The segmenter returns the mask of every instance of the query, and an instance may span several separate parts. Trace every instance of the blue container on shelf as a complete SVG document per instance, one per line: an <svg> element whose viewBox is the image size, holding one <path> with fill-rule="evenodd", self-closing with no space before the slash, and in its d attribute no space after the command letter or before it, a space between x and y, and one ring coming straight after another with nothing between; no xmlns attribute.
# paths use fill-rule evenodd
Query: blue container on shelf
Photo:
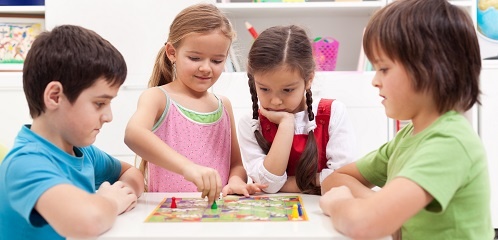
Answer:
<svg viewBox="0 0 498 240"><path fill-rule="evenodd" d="M0 6L32 6L36 5L37 6L44 6L45 4L45 0L0 0Z"/></svg>

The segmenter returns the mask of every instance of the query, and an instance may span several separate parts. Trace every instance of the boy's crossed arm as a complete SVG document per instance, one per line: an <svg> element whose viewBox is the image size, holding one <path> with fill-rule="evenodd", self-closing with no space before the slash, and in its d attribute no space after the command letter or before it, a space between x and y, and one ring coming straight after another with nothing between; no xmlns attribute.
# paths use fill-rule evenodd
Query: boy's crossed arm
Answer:
<svg viewBox="0 0 498 240"><path fill-rule="evenodd" d="M122 213L133 209L137 203L137 199L144 191L143 177L139 170L126 163L121 162L122 166L121 174L119 180L112 185L108 182L103 183L95 194L89 193L73 185L67 184L62 184L54 186L41 195L34 208L61 236L82 238L97 236L111 228L117 216Z"/></svg>

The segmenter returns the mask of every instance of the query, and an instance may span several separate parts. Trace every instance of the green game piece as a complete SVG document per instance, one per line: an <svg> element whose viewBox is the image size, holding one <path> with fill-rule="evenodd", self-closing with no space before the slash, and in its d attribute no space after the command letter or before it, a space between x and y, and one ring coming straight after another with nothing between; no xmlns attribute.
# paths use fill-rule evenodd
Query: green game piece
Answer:
<svg viewBox="0 0 498 240"><path fill-rule="evenodd" d="M211 209L217 209L217 206L216 201L214 201L211 207Z"/></svg>

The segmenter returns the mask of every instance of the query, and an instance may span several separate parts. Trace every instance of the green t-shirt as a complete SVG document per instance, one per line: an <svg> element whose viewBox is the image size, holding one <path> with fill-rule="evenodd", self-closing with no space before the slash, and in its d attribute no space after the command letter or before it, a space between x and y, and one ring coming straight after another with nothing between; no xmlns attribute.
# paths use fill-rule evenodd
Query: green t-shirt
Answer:
<svg viewBox="0 0 498 240"><path fill-rule="evenodd" d="M464 117L455 111L449 111L439 118L425 130L413 136L413 125L409 124L398 133L394 139L357 161L357 166L362 175L371 183L381 187L396 177L404 177L416 183L433 196L434 200L418 213L402 225L402 239L436 239L440 240L471 239L493 239L494 233L491 222L490 209L490 188L486 156L484 148L478 136Z"/></svg>

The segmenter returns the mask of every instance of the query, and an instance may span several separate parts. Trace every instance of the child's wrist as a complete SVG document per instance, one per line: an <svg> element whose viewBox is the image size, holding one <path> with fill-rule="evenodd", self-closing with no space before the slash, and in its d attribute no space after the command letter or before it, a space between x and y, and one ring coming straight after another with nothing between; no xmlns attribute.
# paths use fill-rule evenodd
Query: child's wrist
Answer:
<svg viewBox="0 0 498 240"><path fill-rule="evenodd" d="M236 175L232 175L234 176L230 176L228 180L228 184L233 183L231 184L235 183L239 184L240 183L245 183L241 177Z"/></svg>

